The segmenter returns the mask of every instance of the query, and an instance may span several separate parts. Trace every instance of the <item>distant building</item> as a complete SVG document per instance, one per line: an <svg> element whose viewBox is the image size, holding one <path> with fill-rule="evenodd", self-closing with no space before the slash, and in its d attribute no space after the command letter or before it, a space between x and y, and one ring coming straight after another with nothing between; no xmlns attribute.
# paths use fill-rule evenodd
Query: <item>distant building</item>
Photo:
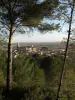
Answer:
<svg viewBox="0 0 75 100"><path fill-rule="evenodd" d="M21 47L19 43L17 43L17 51L18 53L22 53L26 52L26 47Z"/></svg>
<svg viewBox="0 0 75 100"><path fill-rule="evenodd" d="M25 53L27 55L39 54L42 55L48 55L49 56L54 55L58 53L58 51L63 52L64 52L64 49L61 49L61 51L59 50L51 50L47 48L49 47L40 47L32 45L30 46L20 46L19 42L18 44L17 42L17 47L14 51L14 53L15 57L21 53Z"/></svg>
<svg viewBox="0 0 75 100"><path fill-rule="evenodd" d="M26 53L28 55L29 54L31 54L34 53L32 54L37 53L40 51L40 48L36 47L32 46L34 45L28 46L20 46L19 42L18 44L17 42L17 48L13 51L15 55L18 54L22 53Z"/></svg>
<svg viewBox="0 0 75 100"><path fill-rule="evenodd" d="M41 47L40 52L41 55L46 55L48 52L48 48L46 47Z"/></svg>
<svg viewBox="0 0 75 100"><path fill-rule="evenodd" d="M41 47L41 49L39 50L44 51L48 51L48 48L46 47Z"/></svg>

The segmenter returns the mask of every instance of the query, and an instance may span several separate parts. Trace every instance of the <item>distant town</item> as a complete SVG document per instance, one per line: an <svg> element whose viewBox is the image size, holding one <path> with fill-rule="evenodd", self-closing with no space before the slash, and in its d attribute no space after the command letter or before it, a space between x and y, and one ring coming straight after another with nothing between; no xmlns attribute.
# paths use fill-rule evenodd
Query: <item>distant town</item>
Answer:
<svg viewBox="0 0 75 100"><path fill-rule="evenodd" d="M27 44L23 43L16 43L14 47L13 45L13 50L14 58L16 58L19 54L24 53L27 55L35 55L33 54L45 55L50 56L60 54L60 55L64 55L65 47L63 44L59 43L49 43L51 44L47 43L25 43Z"/></svg>

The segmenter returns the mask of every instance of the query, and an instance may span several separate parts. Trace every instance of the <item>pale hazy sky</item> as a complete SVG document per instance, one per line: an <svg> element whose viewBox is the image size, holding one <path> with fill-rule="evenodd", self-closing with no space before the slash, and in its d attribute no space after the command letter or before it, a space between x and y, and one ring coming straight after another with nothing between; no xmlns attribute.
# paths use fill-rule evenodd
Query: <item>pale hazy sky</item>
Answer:
<svg viewBox="0 0 75 100"><path fill-rule="evenodd" d="M24 34L26 35L22 34L14 36L13 41L14 42L55 42L62 41L64 37L67 37L67 34L64 34L56 32L50 33L50 32L43 34L36 32L35 31L32 35L32 33L29 35L28 35Z"/></svg>
<svg viewBox="0 0 75 100"><path fill-rule="evenodd" d="M62 22L63 21L60 22L59 20L59 22L55 20L56 21L52 21L53 23L62 23L61 28L62 26L61 31L59 28L60 32L56 31L54 31L50 32L50 31L46 33L41 33L38 31L37 30L32 32L28 34L22 34L14 36L13 41L14 42L57 42L62 41L64 37L67 37L68 24L67 26L66 22L63 26L64 21ZM52 22L50 21L52 20L46 19L45 19L43 21L48 23L48 24Z"/></svg>
<svg viewBox="0 0 75 100"><path fill-rule="evenodd" d="M14 36L13 41L14 42L55 42L62 41L65 36L66 39L67 35L68 25L64 24L66 25L62 25L61 27L63 28L59 31L61 32L55 31L50 32L50 31L46 33L41 33L38 31L37 30L28 34L22 34ZM49 22L49 18L48 21L46 18L46 22L50 23ZM62 26L63 26L64 27L62 27Z"/></svg>

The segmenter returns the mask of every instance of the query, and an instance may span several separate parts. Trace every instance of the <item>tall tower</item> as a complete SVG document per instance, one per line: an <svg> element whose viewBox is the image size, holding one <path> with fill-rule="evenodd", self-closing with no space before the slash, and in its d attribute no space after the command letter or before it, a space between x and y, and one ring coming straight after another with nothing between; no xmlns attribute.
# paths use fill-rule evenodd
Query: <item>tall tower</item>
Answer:
<svg viewBox="0 0 75 100"><path fill-rule="evenodd" d="M19 45L21 44L17 43L17 49L21 46Z"/></svg>
<svg viewBox="0 0 75 100"><path fill-rule="evenodd" d="M32 47L33 49L33 44Z"/></svg>
<svg viewBox="0 0 75 100"><path fill-rule="evenodd" d="M33 50L33 45L31 46L32 48L32 52Z"/></svg>

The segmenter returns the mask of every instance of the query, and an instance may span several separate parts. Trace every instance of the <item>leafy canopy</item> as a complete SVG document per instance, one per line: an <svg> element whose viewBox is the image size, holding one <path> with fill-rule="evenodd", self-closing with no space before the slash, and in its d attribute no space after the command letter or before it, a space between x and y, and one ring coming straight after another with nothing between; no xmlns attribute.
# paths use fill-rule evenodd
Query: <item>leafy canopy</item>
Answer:
<svg viewBox="0 0 75 100"><path fill-rule="evenodd" d="M0 22L3 24L8 25L8 28L10 28L10 25L11 23L14 24L15 27L18 27L20 25L30 27L30 26L37 27L40 29L46 26L46 30L48 26L48 29L50 29L49 26L51 26L47 24L47 27L45 23L44 26L41 21L44 17L50 17L53 12L53 11L58 5L58 0L53 0L55 1L51 0L45 0L42 2L39 1L41 0L10 0L12 1L8 0L0 0Z"/></svg>

